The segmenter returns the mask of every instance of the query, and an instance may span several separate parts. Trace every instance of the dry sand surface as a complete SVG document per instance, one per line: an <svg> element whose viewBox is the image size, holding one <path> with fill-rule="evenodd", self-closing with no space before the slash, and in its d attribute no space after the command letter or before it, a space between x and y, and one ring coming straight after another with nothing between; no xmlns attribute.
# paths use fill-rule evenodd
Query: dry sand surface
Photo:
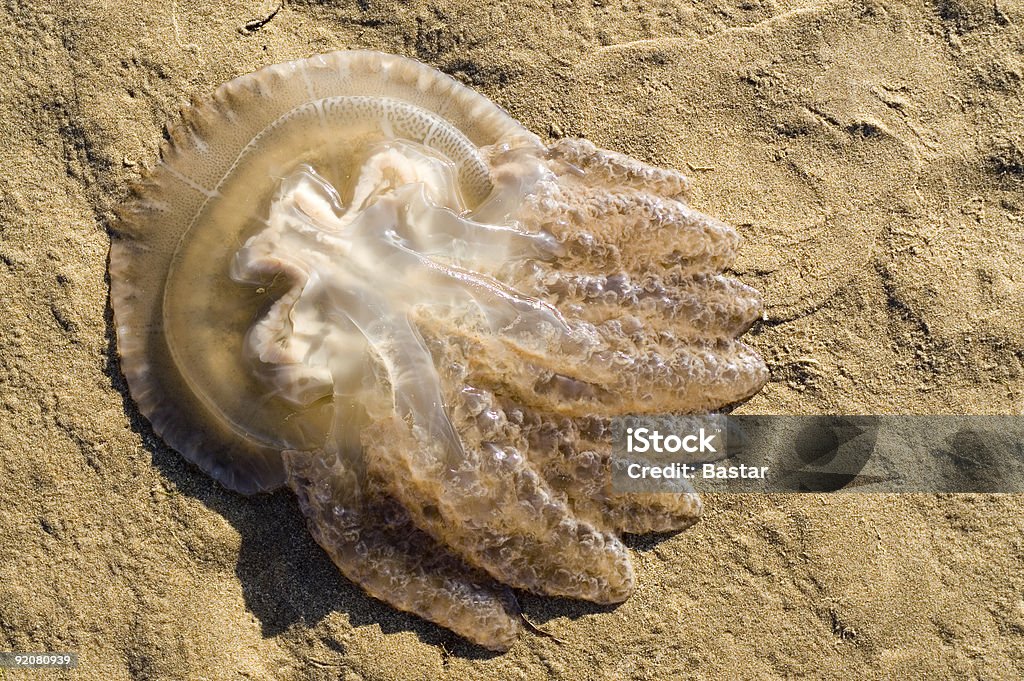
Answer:
<svg viewBox="0 0 1024 681"><path fill-rule="evenodd" d="M342 578L305 530L297 505L288 494L246 499L219 487L159 442L129 401L113 349L105 274L111 212L156 153L164 122L194 95L267 64L346 47L378 49L418 57L489 95L544 138L575 134L646 160L688 170L697 179L696 207L734 223L748 239L737 274L766 294L768 318L748 336L769 362L774 378L743 410L748 413L1023 413L1024 399L1024 6L1021 0L590 0L409 2L290 2L255 33L239 29L275 9L266 2L8 0L0 10L0 508L0 650L79 650L82 664L74 673L0 671L0 678L164 679L529 679L822 678L1020 678L1024 672L1024 504L1017 496L713 496L701 524L672 538L634 540L639 593L614 610L532 596L522 598L526 615L558 638L527 635L506 655L487 654L441 629L372 600Z"/></svg>

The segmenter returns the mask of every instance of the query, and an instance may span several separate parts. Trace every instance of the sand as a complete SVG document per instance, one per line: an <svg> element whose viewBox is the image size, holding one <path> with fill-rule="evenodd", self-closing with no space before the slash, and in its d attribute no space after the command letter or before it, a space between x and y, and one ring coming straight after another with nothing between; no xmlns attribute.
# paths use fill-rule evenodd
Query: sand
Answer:
<svg viewBox="0 0 1024 681"><path fill-rule="evenodd" d="M246 499L220 488L156 439L127 397L114 352L105 274L111 212L156 153L163 123L194 95L263 65L351 46L416 56L489 95L541 136L579 135L639 158L688 170L697 181L696 207L734 223L748 239L737 275L766 294L768 316L748 336L768 360L774 377L744 413L1024 413L1024 11L1021 0L852 1L804 0L606 0L289 3L257 31L243 26L274 11L274 3L10 1L1 8L0 164L0 650L74 650L82 657L75 672L1 672L0 678L161 679L587 679L936 677L1019 679L1024 673L1024 503L1017 495L711 495L703 522L676 537L633 541L640 590L618 609L524 596L526 615L554 636L528 635L506 655L487 654L439 628L375 602L342 578L306 532L296 502L286 494Z"/></svg>

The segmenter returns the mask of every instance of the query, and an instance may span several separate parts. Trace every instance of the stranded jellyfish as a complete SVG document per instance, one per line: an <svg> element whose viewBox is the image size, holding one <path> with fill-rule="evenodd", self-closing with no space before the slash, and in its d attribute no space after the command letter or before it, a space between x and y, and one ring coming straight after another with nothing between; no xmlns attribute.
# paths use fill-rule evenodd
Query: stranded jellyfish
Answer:
<svg viewBox="0 0 1024 681"><path fill-rule="evenodd" d="M293 489L314 536L343 574L374 596L495 650L508 649L523 625L512 589L608 603L621 602L634 590L634 571L620 534L672 531L691 525L701 512L699 498L682 482L674 494L617 494L610 482L610 420L619 414L706 413L749 398L768 376L760 356L737 339L761 313L758 292L725 274L741 240L732 228L687 206L687 178L575 138L545 144L490 100L418 61L379 53L348 50L277 65L227 82L171 125L160 157L119 212L109 263L120 362L134 400L163 440L225 486L242 493Z"/></svg>

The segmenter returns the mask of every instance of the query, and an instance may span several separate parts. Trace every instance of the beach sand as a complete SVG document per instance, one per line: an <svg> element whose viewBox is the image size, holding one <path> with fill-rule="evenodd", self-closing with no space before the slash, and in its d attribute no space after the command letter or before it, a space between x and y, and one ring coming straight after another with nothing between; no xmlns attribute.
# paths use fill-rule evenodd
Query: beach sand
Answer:
<svg viewBox="0 0 1024 681"><path fill-rule="evenodd" d="M308 534L295 500L285 493L249 499L224 490L160 442L128 398L114 348L105 271L112 211L157 152L163 124L194 96L205 96L225 80L273 63L341 48L372 48L420 58L488 95L543 138L573 135L694 176L696 207L735 224L747 240L736 273L765 294L768 314L746 337L767 359L773 378L743 413L1024 414L1024 6L1020 0L841 0L652 0L385 2L290 2L257 31L244 26L273 12L274 3L115 0L72 3L14 0L0 7L0 164L0 650L78 651L82 662L74 672L0 670L0 678L157 679L589 679L929 677L1007 679L1024 677L1024 500L1013 495L713 495L699 525L674 537L634 539L639 591L617 609L525 595L524 613L553 636L527 634L507 655L488 654L442 629L373 600L343 578Z"/></svg>

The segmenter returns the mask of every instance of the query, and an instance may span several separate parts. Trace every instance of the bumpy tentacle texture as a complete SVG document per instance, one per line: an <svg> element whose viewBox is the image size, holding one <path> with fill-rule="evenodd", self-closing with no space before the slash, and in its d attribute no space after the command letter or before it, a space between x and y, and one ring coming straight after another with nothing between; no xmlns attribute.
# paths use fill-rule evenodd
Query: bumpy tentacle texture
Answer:
<svg viewBox="0 0 1024 681"><path fill-rule="evenodd" d="M610 490L608 418L617 414L707 410L745 398L765 380L760 358L735 338L759 314L758 294L719 273L732 259L738 240L732 230L690 209L681 200L684 178L574 140L563 140L546 154L532 147L490 150L494 189L476 211L435 188L458 186L448 166L415 144L390 142L369 151L347 206L333 187L309 166L284 179L264 229L246 242L233 263L235 280L253 283L283 272L292 287L254 328L248 343L277 390L302 408L330 392L338 418L321 451L289 453L290 484L299 493L319 539L346 573L377 595L493 646L507 645L512 628L501 599L461 580L425 581L423 563L397 564L385 571L391 586L380 587L383 546L389 541L401 556L430 538L469 565L514 588L605 603L623 601L635 587L633 569L618 532L666 531L688 526L699 514L699 500L688 490L644 500ZM353 459L360 459L365 474L380 484L390 502L370 502L345 486ZM343 527L373 527L367 516L390 517L382 508L402 509L401 521L388 520L363 541L362 555L346 547ZM339 448L338 439L352 435L352 405L364 413L358 448ZM453 615L437 616L439 602ZM415 598L429 590L428 606ZM434 543L423 552L434 561Z"/></svg>
<svg viewBox="0 0 1024 681"><path fill-rule="evenodd" d="M709 412L755 394L767 377L763 361L738 338L761 312L759 294L725 274L740 243L733 229L687 206L685 177L570 138L547 147L487 100L421 64L386 55L353 51L285 64L228 83L174 129L160 165L125 210L111 254L112 295L125 374L140 406L168 442L234 490L253 492L286 484L297 494L313 534L345 575L382 600L427 618L491 649L509 648L521 625L509 587L603 603L621 602L634 590L635 574L620 534L684 529L700 514L700 500L683 481L673 493L637 496L615 492L610 481L610 418L623 414Z"/></svg>

